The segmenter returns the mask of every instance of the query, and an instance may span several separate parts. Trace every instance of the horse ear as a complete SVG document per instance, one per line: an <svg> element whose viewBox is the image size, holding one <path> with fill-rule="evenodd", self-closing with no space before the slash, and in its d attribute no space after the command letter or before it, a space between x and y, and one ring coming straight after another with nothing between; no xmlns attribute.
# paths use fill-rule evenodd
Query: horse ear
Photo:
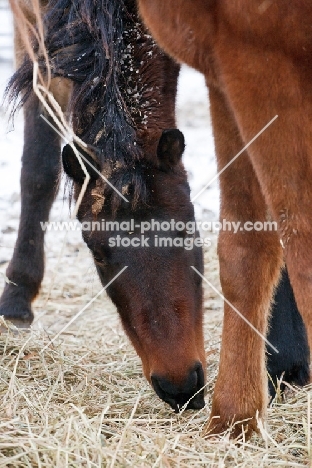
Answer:
<svg viewBox="0 0 312 468"><path fill-rule="evenodd" d="M63 167L65 172L73 181L77 183L82 184L85 178L85 174L82 169L74 151L71 145L67 144L63 149L62 154L62 159ZM92 158L90 154L80 148L76 148L78 149L80 155L91 178L91 179L95 180L99 177L100 167L98 163Z"/></svg>
<svg viewBox="0 0 312 468"><path fill-rule="evenodd" d="M165 171L167 171L173 168L180 161L185 148L185 142L183 133L177 129L169 129L163 131L159 141L157 150L157 154L160 164L160 168Z"/></svg>

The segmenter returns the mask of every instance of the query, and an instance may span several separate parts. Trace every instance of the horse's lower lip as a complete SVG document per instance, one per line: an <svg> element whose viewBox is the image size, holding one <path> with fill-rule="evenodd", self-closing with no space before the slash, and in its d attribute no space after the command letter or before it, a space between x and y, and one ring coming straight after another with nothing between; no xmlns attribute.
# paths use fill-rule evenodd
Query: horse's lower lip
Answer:
<svg viewBox="0 0 312 468"><path fill-rule="evenodd" d="M204 392L200 392L190 400L186 409L191 409L198 410L204 408L205 404L204 396Z"/></svg>
<svg viewBox="0 0 312 468"><path fill-rule="evenodd" d="M204 395L204 375L201 363L197 362L189 372L183 384L181 385L174 384L171 380L156 374L151 376L151 383L157 395L164 401L169 404L174 411L178 413L183 409L200 409L205 406Z"/></svg>
<svg viewBox="0 0 312 468"><path fill-rule="evenodd" d="M182 399L180 400L185 402L183 403L177 403L177 401L173 398L168 398L164 400L168 403L175 412L175 413L179 413L182 409L187 410L198 410L204 408L205 404L204 397L204 392L201 392L192 397L184 395L179 397Z"/></svg>

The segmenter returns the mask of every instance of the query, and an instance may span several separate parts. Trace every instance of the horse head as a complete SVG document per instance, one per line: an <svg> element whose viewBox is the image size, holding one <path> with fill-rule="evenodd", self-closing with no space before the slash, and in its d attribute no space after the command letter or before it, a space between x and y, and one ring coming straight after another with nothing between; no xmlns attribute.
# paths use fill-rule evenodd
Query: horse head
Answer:
<svg viewBox="0 0 312 468"><path fill-rule="evenodd" d="M190 192L185 171L181 159L184 149L184 136L178 129L171 129L163 132L159 140L155 159L151 161L146 160L128 167L110 171L110 184L118 187L128 201L121 197L117 211L111 206L116 193L101 177L103 168L92 160L93 169L86 163L91 179L78 212L78 217L83 227L83 237L91 252L101 281L104 286L111 282L106 292L115 304L126 332L142 361L144 374L158 395L176 411L188 402L187 407L196 409L204 406L205 362L202 326L202 291L201 278L191 269L192 265L202 272L203 267L200 243L196 242L196 232L193 206L190 200ZM84 174L72 149L68 144L63 151L63 163L66 174L75 182L77 194L82 185ZM137 199L137 192L133 180L139 185L144 197ZM121 270L126 267L123 273L116 277ZM91 157L84 153L86 159Z"/></svg>

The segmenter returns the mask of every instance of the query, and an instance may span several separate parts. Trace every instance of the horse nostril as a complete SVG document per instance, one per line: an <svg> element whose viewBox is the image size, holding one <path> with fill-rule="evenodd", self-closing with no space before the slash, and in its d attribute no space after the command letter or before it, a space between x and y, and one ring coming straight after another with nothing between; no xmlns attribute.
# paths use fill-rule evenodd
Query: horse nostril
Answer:
<svg viewBox="0 0 312 468"><path fill-rule="evenodd" d="M179 385L172 383L169 379L154 374L151 377L153 387L156 393L161 399L167 403L177 412L188 402L186 409L200 409L205 406L204 397L204 389L202 388L204 385L204 372L200 363L196 363L187 376L183 383Z"/></svg>

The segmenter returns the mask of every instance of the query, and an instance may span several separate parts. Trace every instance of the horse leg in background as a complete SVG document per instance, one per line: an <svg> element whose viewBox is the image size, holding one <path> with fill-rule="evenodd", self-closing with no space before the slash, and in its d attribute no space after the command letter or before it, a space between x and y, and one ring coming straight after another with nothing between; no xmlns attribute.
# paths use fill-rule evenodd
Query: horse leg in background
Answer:
<svg viewBox="0 0 312 468"><path fill-rule="evenodd" d="M267 346L267 368L269 376L269 390L271 398L275 397L277 387L278 387L277 379L281 379L285 382L301 386L308 384L310 379L310 353L306 330L301 316L298 310L288 274L287 269L284 267L275 294L271 310L271 314L267 339L271 343L279 350L278 355ZM282 382L280 387L283 392L285 386Z"/></svg>
<svg viewBox="0 0 312 468"><path fill-rule="evenodd" d="M274 287L278 280L282 258L282 252L277 233L273 231L248 231L239 229L236 234L225 230L220 233L218 247L220 266L220 276L223 293L227 301L224 305L224 319L219 372L214 393L211 418L207 428L208 433L219 433L228 428L231 423L249 418L244 428L248 435L257 427L255 417L257 410L261 418L265 416L268 399L267 376L265 365L265 341L255 330L266 336L267 318ZM265 222L267 218L267 207L258 182L246 151L226 170L220 175L221 203L221 218L229 222L240 222L242 227L246 222ZM210 86L210 106L219 171L245 146L240 137L234 117L221 91ZM233 430L232 436L237 437L242 431L242 424L237 424ZM236 311L243 315L248 322L247 324Z"/></svg>
<svg viewBox="0 0 312 468"><path fill-rule="evenodd" d="M22 159L21 182L21 212L18 236L13 255L6 272L8 280L0 300L0 314L13 322L18 326L27 326L33 321L33 315L31 308L31 303L37 295L44 274L44 232L39 224L48 220L49 212L58 189L61 166L61 151L60 138L40 116L43 112L36 96L32 95L24 106L24 145Z"/></svg>
<svg viewBox="0 0 312 468"><path fill-rule="evenodd" d="M31 310L31 303L38 293L44 272L44 232L39 224L48 220L50 210L58 189L61 170L61 139L40 115L46 113L33 91L24 105L24 144L22 157L21 182L21 211L18 235L13 255L6 272L7 278L3 293L0 299L0 314L15 323L15 325L23 327L29 325L33 319L33 314ZM71 83L67 79L53 78L50 84L50 90L62 108L66 110L71 88ZM26 55L24 41L17 21L14 17L14 38L15 60L17 68L21 66ZM36 18L30 5L19 1L19 7L29 22L35 24ZM23 81L23 72L17 72L13 87Z"/></svg>

